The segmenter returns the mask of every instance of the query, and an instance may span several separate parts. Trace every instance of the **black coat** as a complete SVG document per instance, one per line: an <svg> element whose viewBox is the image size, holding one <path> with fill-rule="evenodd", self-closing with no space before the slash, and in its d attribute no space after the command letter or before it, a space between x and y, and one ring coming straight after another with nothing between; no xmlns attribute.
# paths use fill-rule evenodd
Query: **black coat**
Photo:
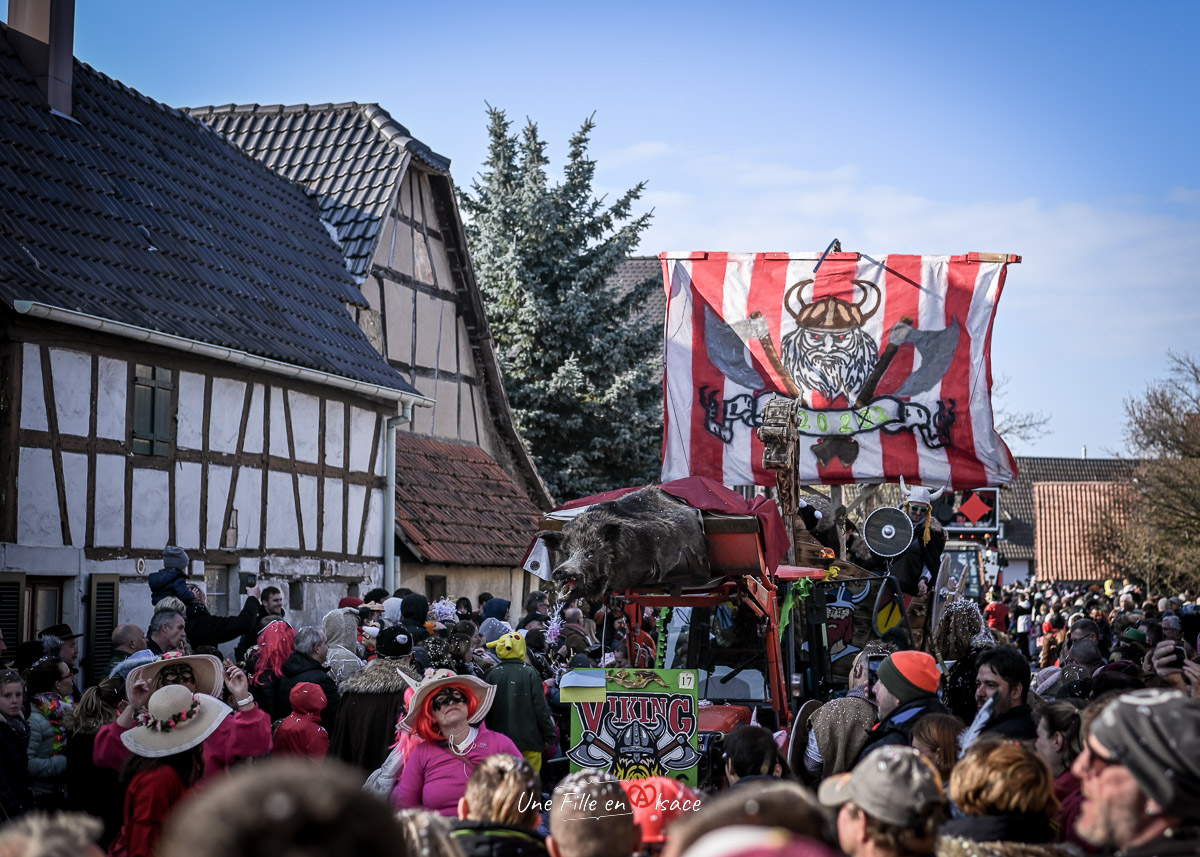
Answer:
<svg viewBox="0 0 1200 857"><path fill-rule="evenodd" d="M872 728L868 741L859 756L859 761L877 747L888 745L911 745L911 730L922 716L932 713L948 713L948 710L936 696L926 696L900 705L883 720L879 722Z"/></svg>
<svg viewBox="0 0 1200 857"><path fill-rule="evenodd" d="M28 764L29 726L23 718L9 718L0 714L0 821L20 816L29 811L33 805Z"/></svg>
<svg viewBox="0 0 1200 857"><path fill-rule="evenodd" d="M340 698L336 682L330 674L329 670L309 655L295 651L284 664L277 699L277 710L281 711L280 717L284 717L291 712L290 692L299 683L309 682L319 685L326 695L327 703L321 719L321 724L328 732L333 733Z"/></svg>
<svg viewBox="0 0 1200 857"><path fill-rule="evenodd" d="M1037 730L1030 706L1026 705L1019 705L1000 715L989 720L983 731L983 735L998 736L1015 740L1037 740Z"/></svg>
<svg viewBox="0 0 1200 857"><path fill-rule="evenodd" d="M528 828L488 822L472 821L456 821L450 836L460 847L465 857L546 857L547 852L542 835Z"/></svg>
<svg viewBox="0 0 1200 857"><path fill-rule="evenodd" d="M328 752L329 757L339 759L358 768L364 778L384 763L395 740L398 720L405 713L404 694L409 685L399 673L403 668L398 661L381 657L372 661L345 681L341 687L342 694ZM407 673L414 682L419 679L410 669Z"/></svg>
<svg viewBox="0 0 1200 857"><path fill-rule="evenodd" d="M187 638L193 649L200 646L217 646L240 637L248 631L257 630L257 618L261 603L256 597L250 596L238 616L213 616L203 604L191 603L186 606L186 632Z"/></svg>
<svg viewBox="0 0 1200 857"><path fill-rule="evenodd" d="M918 595L918 584L923 574L928 571L930 576L929 589L932 590L939 573L940 559L944 549L946 538L945 531L936 520L931 523L929 543L924 543L924 523L914 524L914 536L908 547L899 555L888 561L888 574L895 577L904 593L914 597Z"/></svg>

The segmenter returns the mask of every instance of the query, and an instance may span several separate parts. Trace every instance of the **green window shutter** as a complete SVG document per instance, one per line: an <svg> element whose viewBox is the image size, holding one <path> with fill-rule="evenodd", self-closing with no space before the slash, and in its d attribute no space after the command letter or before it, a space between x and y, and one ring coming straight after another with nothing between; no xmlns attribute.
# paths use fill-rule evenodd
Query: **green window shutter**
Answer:
<svg viewBox="0 0 1200 857"><path fill-rule="evenodd" d="M90 685L94 685L107 676L106 667L113 653L112 634L118 624L117 620L119 599L119 577L115 574L93 574L89 578L90 590L87 637L87 671Z"/></svg>
<svg viewBox="0 0 1200 857"><path fill-rule="evenodd" d="M133 449L135 453L147 455L168 455L173 438L172 411L173 371L139 364L135 366L134 401Z"/></svg>
<svg viewBox="0 0 1200 857"><path fill-rule="evenodd" d="M24 597L25 575L20 573L4 572L0 574L0 630L2 630L5 642L10 650L15 650L17 644L23 640L21 631L23 624L21 613Z"/></svg>

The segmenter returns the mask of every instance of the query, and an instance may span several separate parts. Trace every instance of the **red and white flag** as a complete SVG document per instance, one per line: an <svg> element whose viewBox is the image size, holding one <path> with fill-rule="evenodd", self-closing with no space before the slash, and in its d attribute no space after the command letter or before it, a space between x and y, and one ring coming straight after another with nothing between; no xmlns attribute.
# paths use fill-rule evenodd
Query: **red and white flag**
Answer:
<svg viewBox="0 0 1200 857"><path fill-rule="evenodd" d="M664 392L666 409L662 481L701 475L728 485L774 485L776 473L762 466L763 443L756 436L766 402L778 395L798 399L797 426L802 441L796 451L801 484L840 484L905 480L960 490L1009 483L1017 474L1014 459L992 424L990 350L992 325L1009 263L1020 257L983 254L944 256L829 254L814 275L820 254L663 253L661 258L667 297Z"/></svg>

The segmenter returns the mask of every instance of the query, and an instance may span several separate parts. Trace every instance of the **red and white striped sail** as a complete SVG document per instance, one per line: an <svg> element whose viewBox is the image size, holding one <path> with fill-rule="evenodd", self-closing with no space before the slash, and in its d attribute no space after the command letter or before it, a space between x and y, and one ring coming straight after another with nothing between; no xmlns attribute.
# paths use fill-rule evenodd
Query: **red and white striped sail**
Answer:
<svg viewBox="0 0 1200 857"><path fill-rule="evenodd" d="M729 485L774 485L775 472L762 467L763 446L756 433L766 401L777 395L800 398L798 464L802 484L842 484L905 480L960 490L1007 483L1015 477L1016 464L992 423L990 350L992 325L1010 257L975 254L948 256L830 254L813 275L820 254L663 253L661 257L667 297L665 359L665 424L662 481L701 475ZM887 367L875 382L863 380L867 371ZM880 361L890 341L900 343L889 360Z"/></svg>

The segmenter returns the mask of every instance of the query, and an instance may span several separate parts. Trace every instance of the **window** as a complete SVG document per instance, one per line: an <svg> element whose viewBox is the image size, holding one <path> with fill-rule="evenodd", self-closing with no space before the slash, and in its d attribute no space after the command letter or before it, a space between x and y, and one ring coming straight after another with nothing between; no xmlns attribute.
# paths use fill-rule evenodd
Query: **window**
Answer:
<svg viewBox="0 0 1200 857"><path fill-rule="evenodd" d="M437 575L426 575L425 580L426 596L429 602L432 603L442 598L446 597L447 590L446 577Z"/></svg>
<svg viewBox="0 0 1200 857"><path fill-rule="evenodd" d="M134 414L132 446L135 454L162 456L168 455L173 440L172 421L172 411L173 371L166 369L139 364L135 366L134 389Z"/></svg>

